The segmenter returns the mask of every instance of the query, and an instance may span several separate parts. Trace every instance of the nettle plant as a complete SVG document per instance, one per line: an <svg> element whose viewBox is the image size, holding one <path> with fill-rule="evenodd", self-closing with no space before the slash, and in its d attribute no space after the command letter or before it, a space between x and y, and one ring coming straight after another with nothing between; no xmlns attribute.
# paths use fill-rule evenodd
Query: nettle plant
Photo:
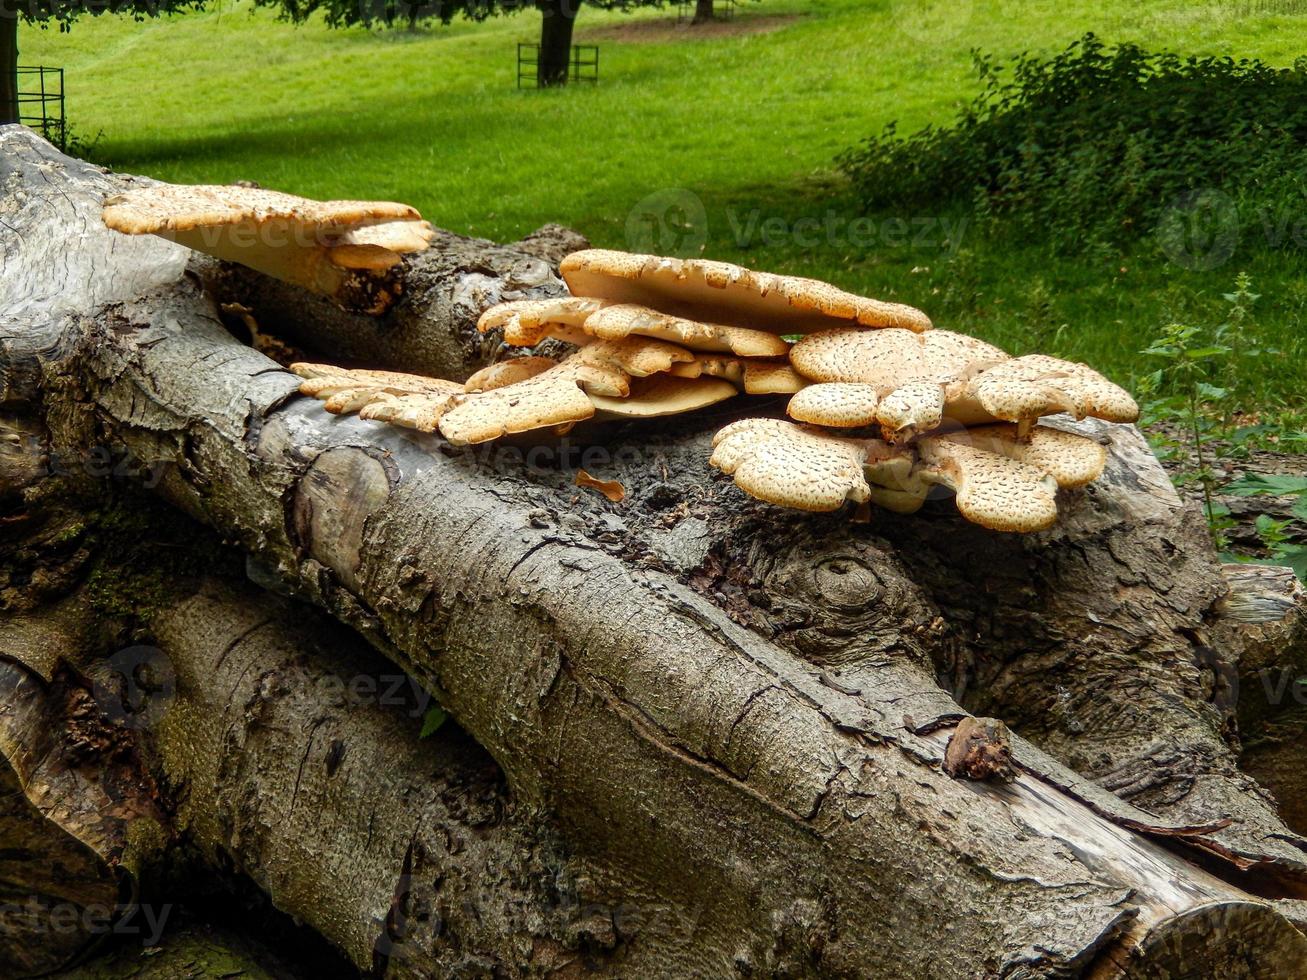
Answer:
<svg viewBox="0 0 1307 980"><path fill-rule="evenodd" d="M1293 498L1289 519L1277 519L1268 514L1261 514L1256 519L1255 528L1260 539L1271 556L1267 563L1291 566L1301 581L1307 582L1307 546L1295 538L1294 529L1307 527L1307 477L1296 476L1248 474L1225 487L1225 493L1240 496L1268 496Z"/></svg>
<svg viewBox="0 0 1307 980"><path fill-rule="evenodd" d="M1240 272L1232 292L1223 294L1229 312L1215 328L1172 323L1141 353L1164 361L1161 367L1141 379L1142 417L1155 448L1164 459L1189 461L1172 476L1178 487L1198 486L1213 541L1228 559L1249 560L1246 556L1229 555L1229 530L1236 525L1220 496L1295 496L1289 518L1278 520L1263 513L1254 526L1273 563L1291 565L1299 576L1307 581L1307 546L1295 542L1294 525L1307 526L1307 478L1249 473L1232 483L1226 480L1226 464L1250 457L1254 448L1279 448L1307 441L1307 434L1296 430L1267 403L1265 382L1267 361L1284 353L1261 342L1252 311L1260 296L1252 291L1251 276ZM1249 406L1261 406L1260 413L1249 413Z"/></svg>

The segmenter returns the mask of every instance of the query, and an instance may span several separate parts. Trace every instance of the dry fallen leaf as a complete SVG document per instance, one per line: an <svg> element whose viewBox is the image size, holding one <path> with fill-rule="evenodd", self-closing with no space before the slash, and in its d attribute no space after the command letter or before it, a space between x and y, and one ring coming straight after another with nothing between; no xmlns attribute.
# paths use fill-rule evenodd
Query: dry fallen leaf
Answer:
<svg viewBox="0 0 1307 980"><path fill-rule="evenodd" d="M621 502L625 497L625 487L618 481L607 481L597 479L582 468L577 473L574 481L577 486L596 490L602 494L611 502Z"/></svg>

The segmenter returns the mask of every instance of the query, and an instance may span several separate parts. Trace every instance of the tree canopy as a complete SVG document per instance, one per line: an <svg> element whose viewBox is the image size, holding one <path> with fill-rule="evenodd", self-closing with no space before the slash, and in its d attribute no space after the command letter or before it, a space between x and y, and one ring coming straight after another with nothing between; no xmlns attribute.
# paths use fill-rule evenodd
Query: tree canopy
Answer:
<svg viewBox="0 0 1307 980"><path fill-rule="evenodd" d="M299 23L320 10L330 26L416 24L436 20L446 24L460 16L478 22L493 16L516 13L534 7L542 13L538 82L542 85L555 85L566 81L575 19L583 2L599 8L627 10L644 6L663 6L667 0L255 0L259 5L279 8L291 19Z"/></svg>

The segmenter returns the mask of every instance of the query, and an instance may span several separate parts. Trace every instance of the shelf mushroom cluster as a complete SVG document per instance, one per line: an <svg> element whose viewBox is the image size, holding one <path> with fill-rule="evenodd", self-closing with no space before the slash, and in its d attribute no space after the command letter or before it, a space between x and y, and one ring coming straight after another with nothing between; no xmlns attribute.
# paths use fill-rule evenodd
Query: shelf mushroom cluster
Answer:
<svg viewBox="0 0 1307 980"><path fill-rule="evenodd" d="M819 281L756 272L725 263L588 250L569 255L560 266L571 296L503 303L484 312L477 327L482 331L501 330L506 344L528 349L551 337L575 345L577 351L559 360L532 355L496 363L461 384L407 375L299 363L292 368L305 378L302 392L325 400L327 409L436 433L461 446L539 429L561 432L588 419L652 418L700 409L738 395L787 395L790 419L746 418L728 425L715 438L711 464L733 476L739 488L764 501L808 511L835 511L847 501L871 502L903 514L920 508L934 486L952 489L963 516L992 529L1027 532L1047 528L1057 519L1057 489L1083 486L1101 475L1107 451L1092 439L1038 423L1042 417L1060 413L1134 422L1139 410L1130 395L1087 366L1040 355L1016 357L975 338L935 328L917 309L849 294Z"/></svg>
<svg viewBox="0 0 1307 980"><path fill-rule="evenodd" d="M391 202L317 201L279 192L240 185L176 185L157 183L116 194L105 201L101 217L108 228L129 235L152 234L223 260L238 263L269 276L326 296L346 309L378 315L390 306L403 284L396 273L404 254L426 250L434 235L432 227L409 205Z"/></svg>

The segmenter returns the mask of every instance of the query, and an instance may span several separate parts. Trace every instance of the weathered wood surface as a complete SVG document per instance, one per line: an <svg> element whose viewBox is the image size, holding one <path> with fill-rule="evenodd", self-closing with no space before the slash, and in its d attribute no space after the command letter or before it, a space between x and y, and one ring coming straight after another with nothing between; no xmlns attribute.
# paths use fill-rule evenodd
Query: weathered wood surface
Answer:
<svg viewBox="0 0 1307 980"><path fill-rule="evenodd" d="M1237 674L1239 731L1242 744L1241 768L1276 797L1284 821L1298 833L1307 832L1307 613L1307 592L1289 569L1258 565L1229 565L1224 569L1232 591L1217 607L1223 621L1240 630L1244 643Z"/></svg>
<svg viewBox="0 0 1307 980"><path fill-rule="evenodd" d="M261 330L293 343L309 357L325 357L339 363L394 367L399 370L461 380L502 352L500 331L483 336L475 330L480 312L497 302L558 294L564 289L555 269L563 255L589 245L583 237L558 226L546 226L522 241L507 246L438 230L430 250L406 258L403 292L394 306L381 318L342 310L329 300L243 268L198 257L193 266L221 306L233 303L251 316Z"/></svg>
<svg viewBox="0 0 1307 980"><path fill-rule="evenodd" d="M324 415L275 364L233 340L196 284L182 280L83 318L38 370L53 445L75 448L106 439L162 473L160 494L239 544L279 581L350 625L424 682L501 765L516 799L549 812L582 874L582 899L635 911L606 933L598 968L633 975L1042 976L1214 968L1261 970L1233 975L1294 976L1307 942L1267 900L1307 897L1303 844L1236 764L1229 705L1217 681L1236 667L1243 638L1215 612L1226 589L1206 539L1133 428L1090 426L1113 450L1107 478L1063 501L1065 520L1042 536L1002 537L962 523L946 500L911 518L877 515L870 524L781 512L747 500L707 468L709 434L729 413L666 426L595 429L546 446L451 451L434 439ZM949 731L967 711L1003 718L1072 768L1015 737L1016 783L956 782L940 768ZM627 486L620 506L571 485L576 464ZM531 959L518 972L549 972Z"/></svg>
<svg viewBox="0 0 1307 980"><path fill-rule="evenodd" d="M118 502L81 527L64 529L96 568L88 579L58 600L7 617L0 626L0 763L8 791L0 822L4 875L0 965L5 976L27 976L60 966L152 918L166 920L181 904L175 889L185 867L247 877L362 966L382 965L389 977L447 976L482 969L504 957L550 956L559 968L579 959L591 912L579 906L566 856L547 819L510 799L502 774L486 752L451 723L426 740L416 738L431 699L354 634L316 611L231 578L233 559L187 521L160 515L150 541L121 566L108 524L128 503ZM18 590L10 579L5 597L11 604ZM140 607L117 614L137 595Z"/></svg>

